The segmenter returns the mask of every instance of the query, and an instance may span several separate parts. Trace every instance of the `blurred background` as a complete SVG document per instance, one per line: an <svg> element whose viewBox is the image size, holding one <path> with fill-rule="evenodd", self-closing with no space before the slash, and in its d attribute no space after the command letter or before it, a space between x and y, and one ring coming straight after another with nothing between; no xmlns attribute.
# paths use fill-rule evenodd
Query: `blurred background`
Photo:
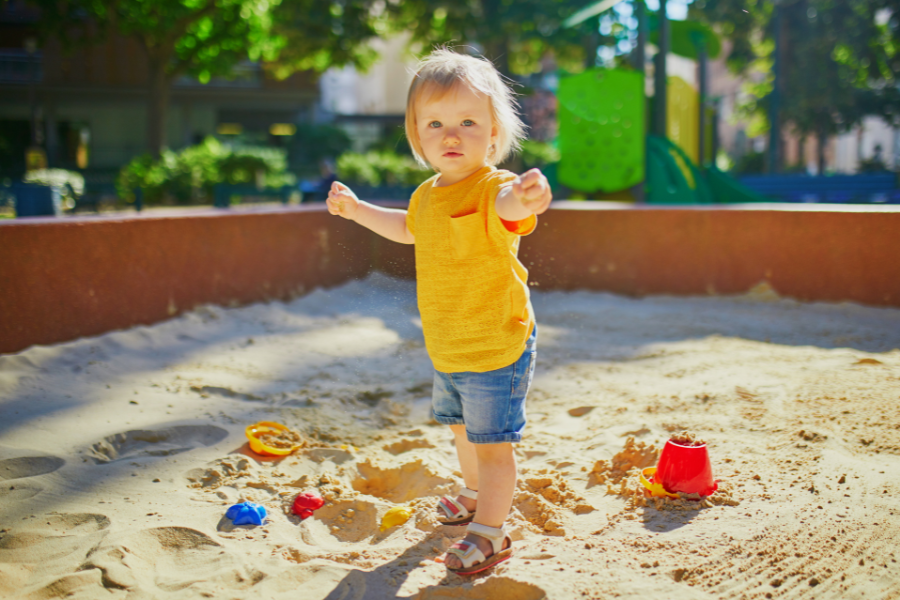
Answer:
<svg viewBox="0 0 900 600"><path fill-rule="evenodd" d="M7 0L0 3L0 215L54 215L181 206L316 202L335 177L352 184L363 199L401 201L430 174L413 161L402 130L406 94L415 60L440 43L489 58L516 88L530 136L521 153L504 166L517 171L540 166L549 176L557 198L665 204L772 202L893 203L900 201L896 175L900 157L900 89L900 2L893 0L455 0L213 0L103 1Z"/></svg>

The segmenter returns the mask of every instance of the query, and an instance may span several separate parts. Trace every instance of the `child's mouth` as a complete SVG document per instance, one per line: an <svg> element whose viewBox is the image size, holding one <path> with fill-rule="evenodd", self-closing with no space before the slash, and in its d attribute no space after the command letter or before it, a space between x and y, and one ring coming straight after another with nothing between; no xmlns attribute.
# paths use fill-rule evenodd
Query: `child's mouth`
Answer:
<svg viewBox="0 0 900 600"><path fill-rule="evenodd" d="M462 156L462 154L457 152L447 152L443 155L444 157L453 158Z"/></svg>

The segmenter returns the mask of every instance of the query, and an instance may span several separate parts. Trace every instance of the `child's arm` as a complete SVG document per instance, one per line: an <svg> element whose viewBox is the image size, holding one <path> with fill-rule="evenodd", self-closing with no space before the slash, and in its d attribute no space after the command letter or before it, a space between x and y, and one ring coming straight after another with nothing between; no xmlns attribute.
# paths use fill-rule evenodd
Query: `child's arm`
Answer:
<svg viewBox="0 0 900 600"><path fill-rule="evenodd" d="M504 187L498 194L495 202L496 212L501 219L512 222L523 220L534 214L541 214L547 210L552 199L552 193L547 180L540 170L535 168L520 175L514 181L512 186Z"/></svg>
<svg viewBox="0 0 900 600"><path fill-rule="evenodd" d="M349 187L339 182L333 182L326 201L330 213L356 222L382 236L393 241L406 244L413 244L415 240L413 235L407 227L406 222L407 211L403 210L382 208L359 200Z"/></svg>

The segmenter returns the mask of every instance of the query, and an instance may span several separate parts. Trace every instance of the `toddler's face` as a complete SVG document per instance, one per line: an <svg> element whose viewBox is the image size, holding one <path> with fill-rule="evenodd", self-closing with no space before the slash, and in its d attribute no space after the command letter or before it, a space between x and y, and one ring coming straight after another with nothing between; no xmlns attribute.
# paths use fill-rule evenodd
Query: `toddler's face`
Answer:
<svg viewBox="0 0 900 600"><path fill-rule="evenodd" d="M426 160L441 173L438 186L447 186L464 179L486 165L489 148L497 140L498 130L492 119L490 102L487 96L482 94L477 95L465 85L458 84L440 97L435 95L416 102L416 129Z"/></svg>

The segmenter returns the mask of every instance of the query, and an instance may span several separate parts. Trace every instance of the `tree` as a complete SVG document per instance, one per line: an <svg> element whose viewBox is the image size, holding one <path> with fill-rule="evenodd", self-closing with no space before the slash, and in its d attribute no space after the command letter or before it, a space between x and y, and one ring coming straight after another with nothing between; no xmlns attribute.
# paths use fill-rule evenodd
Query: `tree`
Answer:
<svg viewBox="0 0 900 600"><path fill-rule="evenodd" d="M774 83L771 74L777 35L781 69L779 103L781 120L792 127L802 139L813 133L818 139L820 173L825 168L824 147L828 138L851 128L868 115L878 115L895 122L898 116L897 87L900 62L897 11L891 9L889 0L786 0L779 2L781 28L775 32L774 3L762 0L699 0L692 8L692 14L718 26L721 32L732 41L733 48L728 60L729 68L740 75L753 70L762 71L764 78L748 85L749 98L742 108L744 116L760 122L759 132L768 128L766 114L773 97Z"/></svg>
<svg viewBox="0 0 900 600"><path fill-rule="evenodd" d="M539 62L548 51L553 53L559 65L573 71L583 68L586 58L593 65L588 48L596 48L598 41L596 21L592 19L575 28L563 28L563 21L585 6L584 0L405 0L387 5L394 27L411 32L413 41L427 46L478 44L484 56L492 60L503 75L526 74L539 70Z"/></svg>
<svg viewBox="0 0 900 600"><path fill-rule="evenodd" d="M148 142L151 153L156 156L166 147L165 126L171 83L182 75L191 76L206 84L212 77L228 77L239 62L247 59L261 62L281 78L300 68L324 69L333 64L353 63L363 66L372 58L364 49L366 41L375 33L370 24L371 0L320 1L303 0L97 0L34 0L42 10L42 27L45 35L57 35L71 44L90 44L112 32L137 40L146 52L149 67L148 122ZM348 40L336 34L342 27L359 36Z"/></svg>

